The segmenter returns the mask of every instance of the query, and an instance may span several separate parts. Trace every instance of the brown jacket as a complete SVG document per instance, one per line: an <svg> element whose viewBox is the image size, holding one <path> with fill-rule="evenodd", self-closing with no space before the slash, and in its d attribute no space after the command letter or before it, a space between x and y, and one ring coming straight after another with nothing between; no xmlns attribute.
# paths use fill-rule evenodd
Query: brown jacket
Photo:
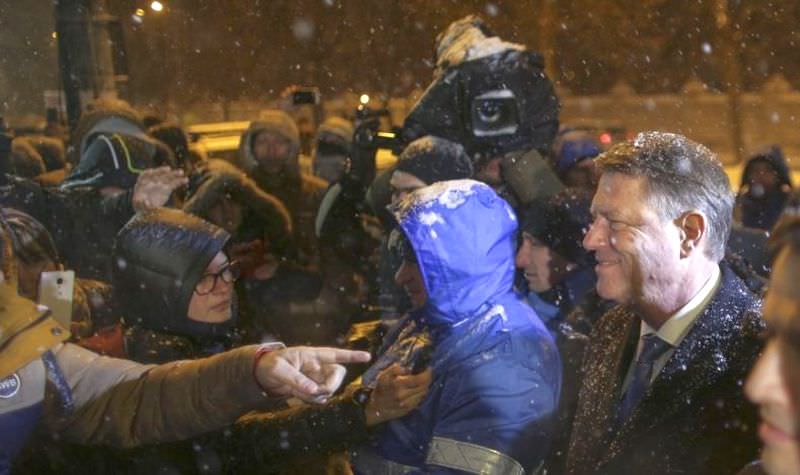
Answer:
<svg viewBox="0 0 800 475"><path fill-rule="evenodd" d="M60 342L70 334L47 316L46 310L14 294L12 286L0 284L0 380L15 373L20 377L22 390L12 397L0 400L0 414L44 402L41 422L51 433L71 442L129 447L147 443L184 439L228 426L246 412L267 407L270 402L261 391L253 375L253 367L257 346L248 346L201 360L176 362L158 366L138 364L130 361L100 356L76 345ZM51 367L42 364L41 355L49 348L53 353L57 367L67 384L72 401L72 409L66 409L62 391L58 391L58 376Z"/></svg>

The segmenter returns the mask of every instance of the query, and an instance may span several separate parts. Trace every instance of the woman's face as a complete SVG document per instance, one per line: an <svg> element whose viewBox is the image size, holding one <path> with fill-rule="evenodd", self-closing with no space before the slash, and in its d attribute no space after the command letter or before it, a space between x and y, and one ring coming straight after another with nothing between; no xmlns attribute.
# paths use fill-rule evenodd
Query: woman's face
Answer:
<svg viewBox="0 0 800 475"><path fill-rule="evenodd" d="M235 274L230 268L230 263L227 256L221 250L209 264L197 285L190 301L188 312L188 318L195 321L209 323L220 323L230 320L232 316L233 290Z"/></svg>

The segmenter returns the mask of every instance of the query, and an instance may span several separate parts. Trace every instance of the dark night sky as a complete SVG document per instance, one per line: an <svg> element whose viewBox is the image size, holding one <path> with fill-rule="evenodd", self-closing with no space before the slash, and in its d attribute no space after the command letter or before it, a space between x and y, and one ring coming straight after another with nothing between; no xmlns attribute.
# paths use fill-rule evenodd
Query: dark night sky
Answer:
<svg viewBox="0 0 800 475"><path fill-rule="evenodd" d="M137 101L170 99L178 104L200 99L212 100L263 97L293 83L317 84L328 94L350 89L364 89L401 95L430 81L430 63L435 35L451 21L472 12L482 15L504 39L520 42L537 49L551 45L555 80L578 94L603 93L622 77L639 92L675 92L694 75L717 89L725 89L726 44L736 44L743 89L757 89L771 74L782 73L800 90L800 66L795 57L800 36L800 0L744 0L728 2L727 27L721 27L717 1L686 2L682 0L535 0L513 1L431 0L252 0L245 1L163 0L169 9L157 17L149 12L138 27L130 19L136 8L147 8L149 1L109 0L111 11L119 16L125 28L131 77L130 96ZM51 35L54 23L53 0L0 0L0 115L42 110L42 90L55 88L57 81L56 49Z"/></svg>

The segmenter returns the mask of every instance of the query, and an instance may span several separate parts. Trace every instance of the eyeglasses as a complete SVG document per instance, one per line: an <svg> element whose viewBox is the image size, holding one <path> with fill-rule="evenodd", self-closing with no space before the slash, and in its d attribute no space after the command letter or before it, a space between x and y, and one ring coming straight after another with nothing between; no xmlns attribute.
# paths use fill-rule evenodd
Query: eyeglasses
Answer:
<svg viewBox="0 0 800 475"><path fill-rule="evenodd" d="M196 285L194 292L199 295L207 295L214 291L218 280L219 279L229 284L235 282L240 276L240 267L238 261L234 261L229 263L218 271L214 273L207 273L202 276Z"/></svg>

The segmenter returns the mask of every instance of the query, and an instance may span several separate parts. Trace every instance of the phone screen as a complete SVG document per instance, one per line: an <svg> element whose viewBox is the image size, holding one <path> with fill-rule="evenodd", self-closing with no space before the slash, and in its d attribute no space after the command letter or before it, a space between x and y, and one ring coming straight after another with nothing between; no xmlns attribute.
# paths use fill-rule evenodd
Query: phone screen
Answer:
<svg viewBox="0 0 800 475"><path fill-rule="evenodd" d="M39 285L39 303L47 307L56 321L62 325L65 329L70 329L72 321L72 310L75 275L74 271L55 271L51 272L42 272Z"/></svg>

